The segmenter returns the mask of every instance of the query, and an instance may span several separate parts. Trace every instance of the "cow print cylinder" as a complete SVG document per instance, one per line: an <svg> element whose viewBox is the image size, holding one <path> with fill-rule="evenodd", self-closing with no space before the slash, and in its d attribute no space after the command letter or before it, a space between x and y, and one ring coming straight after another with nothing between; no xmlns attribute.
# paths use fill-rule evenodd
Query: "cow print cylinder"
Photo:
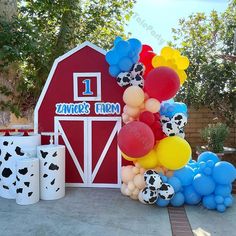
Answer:
<svg viewBox="0 0 236 236"><path fill-rule="evenodd" d="M16 199L16 160L31 156L36 154L36 146L40 145L41 140L40 135L33 135L31 136L0 136L0 196L5 198L12 199Z"/></svg>
<svg viewBox="0 0 236 236"><path fill-rule="evenodd" d="M65 146L61 145L44 145L37 147L37 156L39 157L40 161L40 198L43 200L53 200L61 198L65 196Z"/></svg>
<svg viewBox="0 0 236 236"><path fill-rule="evenodd" d="M16 180L17 178L16 185L16 203L20 205L28 205L36 203L39 201L39 159L37 158L25 158L23 159L17 160L16 169Z"/></svg>

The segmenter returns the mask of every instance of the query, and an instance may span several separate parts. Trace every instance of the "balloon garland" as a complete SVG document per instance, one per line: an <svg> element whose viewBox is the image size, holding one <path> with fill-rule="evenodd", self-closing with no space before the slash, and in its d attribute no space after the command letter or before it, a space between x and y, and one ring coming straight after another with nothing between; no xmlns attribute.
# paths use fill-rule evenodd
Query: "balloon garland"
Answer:
<svg viewBox="0 0 236 236"><path fill-rule="evenodd" d="M134 163L135 165L123 166L121 174L122 178L122 183L121 190L122 194L145 204L155 204L162 207L169 205L176 206L180 206L185 204L195 205L202 201L202 205L208 209L214 209L219 212L223 212L233 204L233 198L231 194L232 184L236 177L236 171L234 166L228 162L220 161L217 155L211 152L205 152L199 155L197 162L191 159L191 148L189 144L185 139L184 128L187 123L188 113L186 104L179 102L174 102L173 98L187 78L186 70L189 65L189 61L187 57L181 55L179 51L170 47L164 47L158 56L149 45L142 45L139 40L133 38L126 41L119 37L114 40L114 46L106 55L106 60L109 65L109 72L111 76L115 78L119 86L124 87L123 101L126 104L123 109L122 119L125 125L121 129L118 135L118 145L122 153L123 158Z"/></svg>

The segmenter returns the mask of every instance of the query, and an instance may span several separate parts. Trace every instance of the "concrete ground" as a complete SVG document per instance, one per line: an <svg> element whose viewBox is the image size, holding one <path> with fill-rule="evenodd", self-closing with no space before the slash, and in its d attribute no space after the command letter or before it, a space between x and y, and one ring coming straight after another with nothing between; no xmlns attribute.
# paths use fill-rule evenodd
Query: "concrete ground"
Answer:
<svg viewBox="0 0 236 236"><path fill-rule="evenodd" d="M126 235L130 236L134 235L157 236L171 236L171 230L167 208L160 208L152 206L147 206L123 196L118 189L99 189L77 188L67 188L67 193L65 198L54 201L41 201L37 204L26 206L20 206L16 204L14 200L9 200L0 198L0 236L68 236L80 235L107 236ZM236 206L232 207L222 214L212 211L205 210L203 207L191 207L187 206L186 210L193 229L199 228L199 227L215 236L230 235L236 235L234 229L233 223L236 219Z"/></svg>

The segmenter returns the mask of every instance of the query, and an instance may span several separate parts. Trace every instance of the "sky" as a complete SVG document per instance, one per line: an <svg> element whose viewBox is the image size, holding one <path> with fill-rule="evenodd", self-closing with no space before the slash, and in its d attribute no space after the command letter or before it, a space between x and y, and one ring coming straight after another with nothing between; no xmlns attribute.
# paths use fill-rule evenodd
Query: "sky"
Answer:
<svg viewBox="0 0 236 236"><path fill-rule="evenodd" d="M158 53L162 47L166 45L166 42L172 39L171 29L178 27L178 19L187 17L193 13L199 12L203 12L209 14L213 10L220 12L224 12L228 4L228 0L138 0L133 10L134 14L125 29L126 33L130 32L134 38L138 38L143 44L147 44L151 45L156 53Z"/></svg>

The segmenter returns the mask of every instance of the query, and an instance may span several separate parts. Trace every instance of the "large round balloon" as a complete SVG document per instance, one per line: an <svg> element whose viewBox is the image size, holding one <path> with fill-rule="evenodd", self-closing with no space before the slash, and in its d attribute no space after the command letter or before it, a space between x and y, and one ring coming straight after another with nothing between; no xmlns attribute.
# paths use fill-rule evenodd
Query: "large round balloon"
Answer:
<svg viewBox="0 0 236 236"><path fill-rule="evenodd" d="M130 157L136 158L145 156L154 146L154 142L155 142L153 133L150 127L144 123L142 122L137 121L133 121L124 126L123 126L118 135L118 145L122 152L126 155Z"/></svg>
<svg viewBox="0 0 236 236"><path fill-rule="evenodd" d="M206 162L210 160L211 160L215 163L219 162L220 160L218 156L214 153L209 151L207 151L202 153L198 156L198 160L199 164L201 162Z"/></svg>
<svg viewBox="0 0 236 236"><path fill-rule="evenodd" d="M180 86L180 81L178 76L176 72L172 69L168 67L159 67L150 71L147 76L146 79L144 88L145 90L151 98L155 98L159 101L161 102L162 101L167 100L175 96Z"/></svg>
<svg viewBox="0 0 236 236"><path fill-rule="evenodd" d="M191 148L188 142L185 140L177 136L172 136L174 137L167 137L161 140L160 141L156 147L156 150L157 156L161 164L168 169L172 170L176 170L181 168L185 166L189 161L191 157Z"/></svg>
<svg viewBox="0 0 236 236"><path fill-rule="evenodd" d="M151 169L156 167L161 164L160 163L157 157L156 151L152 149L149 153L144 156L137 159L136 158L137 162L141 165L140 166L146 169Z"/></svg>
<svg viewBox="0 0 236 236"><path fill-rule="evenodd" d="M196 175L193 180L193 186L196 192L201 195L209 195L213 193L215 189L215 183L212 177L211 177L200 173Z"/></svg>
<svg viewBox="0 0 236 236"><path fill-rule="evenodd" d="M123 98L124 102L128 105L132 107L137 107L141 105L143 103L144 99L144 93L142 89L140 87L136 86L130 86L124 91Z"/></svg>

